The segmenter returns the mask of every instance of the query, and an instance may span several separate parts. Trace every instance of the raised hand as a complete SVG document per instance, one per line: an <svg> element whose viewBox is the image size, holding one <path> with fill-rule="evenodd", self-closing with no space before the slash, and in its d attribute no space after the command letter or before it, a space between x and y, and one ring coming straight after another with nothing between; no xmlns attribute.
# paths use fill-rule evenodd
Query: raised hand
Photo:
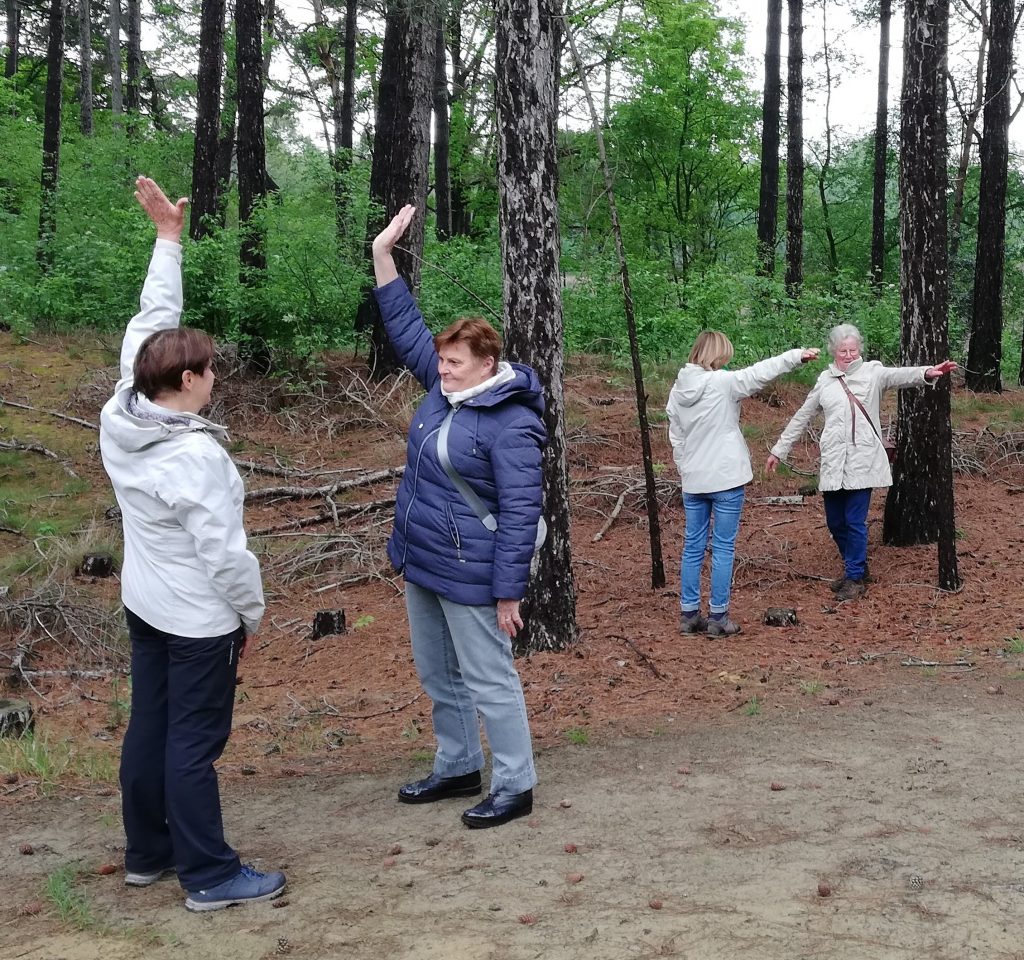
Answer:
<svg viewBox="0 0 1024 960"><path fill-rule="evenodd" d="M819 348L809 348L804 350L801 355L801 362L806 363L817 359L820 353Z"/></svg>
<svg viewBox="0 0 1024 960"><path fill-rule="evenodd" d="M184 212L188 202L188 198L181 198L175 203L171 203L159 186L150 178L139 176L136 181L135 197L146 213L156 226L158 238L178 242L184 229Z"/></svg>
<svg viewBox="0 0 1024 960"><path fill-rule="evenodd" d="M945 374L950 373L958 368L958 364L954 361L946 360L929 368L925 373L926 379L932 380L937 379Z"/></svg>
<svg viewBox="0 0 1024 960"><path fill-rule="evenodd" d="M393 218L389 224L377 235L372 244L374 272L377 284L380 288L397 278L398 274L392 255L392 250L409 226L416 212L416 208L411 205L405 205Z"/></svg>

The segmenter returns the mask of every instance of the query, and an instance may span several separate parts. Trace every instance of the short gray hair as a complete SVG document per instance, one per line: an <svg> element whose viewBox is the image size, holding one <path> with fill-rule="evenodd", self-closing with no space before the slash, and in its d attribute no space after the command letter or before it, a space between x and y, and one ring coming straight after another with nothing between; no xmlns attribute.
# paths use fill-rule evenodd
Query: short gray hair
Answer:
<svg viewBox="0 0 1024 960"><path fill-rule="evenodd" d="M841 342L847 339L852 338L856 339L860 348L863 349L864 342L863 337L857 327L852 324L845 323L833 327L828 336L827 341L827 352L834 357L836 352Z"/></svg>

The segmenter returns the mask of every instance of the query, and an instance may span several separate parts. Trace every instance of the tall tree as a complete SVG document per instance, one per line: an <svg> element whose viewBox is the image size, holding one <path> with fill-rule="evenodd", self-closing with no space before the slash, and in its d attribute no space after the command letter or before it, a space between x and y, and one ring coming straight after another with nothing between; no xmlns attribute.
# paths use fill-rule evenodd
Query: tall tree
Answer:
<svg viewBox="0 0 1024 960"><path fill-rule="evenodd" d="M781 91L780 60L782 11L782 0L768 0L768 11L766 40L760 187L758 214L758 234L759 273L765 276L774 276L777 235L779 184L780 109Z"/></svg>
<svg viewBox="0 0 1024 960"><path fill-rule="evenodd" d="M91 136L93 131L93 111L91 9L90 0L80 0L78 5L80 68L80 86L79 91L80 113L80 131L87 136Z"/></svg>
<svg viewBox="0 0 1024 960"><path fill-rule="evenodd" d="M243 281L251 285L259 285L266 268L265 239L262 225L261 208L267 192L265 150L263 62L263 20L260 0L237 0L235 12L236 41L235 46L237 86L237 154L240 230L241 234L240 257Z"/></svg>
<svg viewBox="0 0 1024 960"><path fill-rule="evenodd" d="M107 46L108 67L110 78L110 97L111 111L116 123L123 111L122 92L122 72L120 35L121 29L121 5L120 0L109 0L109 8Z"/></svg>
<svg viewBox="0 0 1024 960"><path fill-rule="evenodd" d="M6 43L7 47L5 61L4 76L9 79L16 74L18 66L20 37L21 9L18 0L5 0L6 30Z"/></svg>
<svg viewBox="0 0 1024 960"><path fill-rule="evenodd" d="M879 36L879 59L877 89L876 122L874 140L873 191L872 214L872 234L870 260L870 278L875 287L880 289L884 275L886 190L888 149L888 75L890 47L891 0L881 0L879 10L880 27Z"/></svg>
<svg viewBox="0 0 1024 960"><path fill-rule="evenodd" d="M949 0L906 0L900 144L901 359L906 365L930 365L948 356L947 151L946 88ZM883 538L888 544L907 545L938 541L938 587L955 590L960 582L956 557L952 473L952 439L949 378L941 378L933 388L901 391L899 400L898 441L893 483L885 507Z"/></svg>
<svg viewBox="0 0 1024 960"><path fill-rule="evenodd" d="M965 383L971 390L1001 392L1001 375L1003 311L1003 289L1010 96L1013 68L1014 0L991 0L990 41L985 89L978 212L978 228L971 330Z"/></svg>
<svg viewBox="0 0 1024 960"><path fill-rule="evenodd" d="M791 297L797 297L803 280L803 193L804 171L803 142L803 0L788 0L788 60L787 83L787 128L786 257L785 285Z"/></svg>
<svg viewBox="0 0 1024 960"><path fill-rule="evenodd" d="M560 247L558 206L556 136L560 8L557 0L496 0L496 103L497 107L499 215L502 254L505 344L508 357L534 366L545 389L545 422L549 441L544 453L544 509L549 531L523 605L524 631L516 639L518 649L560 650L577 640L576 589L571 567L569 498L563 385L564 347L559 261Z"/></svg>
<svg viewBox="0 0 1024 960"><path fill-rule="evenodd" d="M414 0L390 0L387 11L379 80L370 183L370 197L378 211L368 219L366 249L368 264L372 239L406 203L424 210L428 185L431 99L435 57L434 51L437 11L435 5ZM406 236L404 249L396 248L394 254L397 269L415 296L418 292L425 218L416 217ZM375 378L397 370L398 362L378 314L372 312L370 367Z"/></svg>
<svg viewBox="0 0 1024 960"><path fill-rule="evenodd" d="M228 4L226 18L224 42L225 51L224 62L223 94L218 137L217 155L215 167L216 179L216 196L215 200L216 220L221 229L225 226L233 160L235 154L237 119L237 81L236 52L233 5Z"/></svg>
<svg viewBox="0 0 1024 960"><path fill-rule="evenodd" d="M445 26L443 20L439 20L435 36L435 71L433 91L435 229L438 240L443 242L451 238L452 232L450 158L450 139L449 94L447 70L447 50L445 38Z"/></svg>
<svg viewBox="0 0 1024 960"><path fill-rule="evenodd" d="M49 9L47 55L46 59L47 75L45 94L43 141L42 150L41 188L37 260L41 269L46 272L53 266L53 245L56 229L57 198L59 173L62 97L62 82L65 18L64 0L51 0Z"/></svg>
<svg viewBox="0 0 1024 960"><path fill-rule="evenodd" d="M217 178L217 159L219 143L222 77L223 73L225 0L203 0L201 9L199 59L197 77L197 99L191 192L190 235L193 240L199 240L211 233L216 218L218 189Z"/></svg>
<svg viewBox="0 0 1024 960"><path fill-rule="evenodd" d="M127 52L125 98L126 109L131 114L138 114L141 102L141 72L142 64L141 41L141 0L127 0Z"/></svg>
<svg viewBox="0 0 1024 960"><path fill-rule="evenodd" d="M577 47L573 31L567 21L565 29L572 55L587 102L598 152L618 261L634 381L646 492L651 560L651 589L662 589L666 583L662 551L658 503L647 409L647 395L644 381L638 340L633 297L627 259L616 199L615 186L608 159L602 127L583 61Z"/></svg>

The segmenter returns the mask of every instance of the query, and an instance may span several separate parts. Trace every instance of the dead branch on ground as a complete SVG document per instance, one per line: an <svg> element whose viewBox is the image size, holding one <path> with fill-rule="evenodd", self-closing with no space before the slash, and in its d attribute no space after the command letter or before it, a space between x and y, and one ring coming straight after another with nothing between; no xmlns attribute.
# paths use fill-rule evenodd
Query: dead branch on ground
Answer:
<svg viewBox="0 0 1024 960"><path fill-rule="evenodd" d="M41 413L73 423L95 431L99 430L98 425L83 419L48 409L38 408L30 405L7 400L4 398L0 397L0 405L5 406L22 409L37 413Z"/></svg>
<svg viewBox="0 0 1024 960"><path fill-rule="evenodd" d="M67 475L74 479L78 479L78 475L74 471L61 457L41 444L33 442L26 443L15 438L8 441L0 440L0 449L5 449L24 452L34 452L58 463Z"/></svg>

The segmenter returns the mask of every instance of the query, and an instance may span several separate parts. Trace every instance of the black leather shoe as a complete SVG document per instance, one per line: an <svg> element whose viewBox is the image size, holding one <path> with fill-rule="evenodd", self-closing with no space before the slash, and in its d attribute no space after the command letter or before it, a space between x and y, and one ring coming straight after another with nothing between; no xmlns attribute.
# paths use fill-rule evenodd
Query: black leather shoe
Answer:
<svg viewBox="0 0 1024 960"><path fill-rule="evenodd" d="M448 798L477 795L481 792L481 778L479 770L468 774L452 777L443 777L433 772L429 777L409 783L401 787L398 792L398 801L405 803L429 803Z"/></svg>
<svg viewBox="0 0 1024 960"><path fill-rule="evenodd" d="M484 828L497 826L519 817L528 815L532 812L533 796L532 789L516 794L501 792L488 795L482 802L462 814L462 822L471 828Z"/></svg>

